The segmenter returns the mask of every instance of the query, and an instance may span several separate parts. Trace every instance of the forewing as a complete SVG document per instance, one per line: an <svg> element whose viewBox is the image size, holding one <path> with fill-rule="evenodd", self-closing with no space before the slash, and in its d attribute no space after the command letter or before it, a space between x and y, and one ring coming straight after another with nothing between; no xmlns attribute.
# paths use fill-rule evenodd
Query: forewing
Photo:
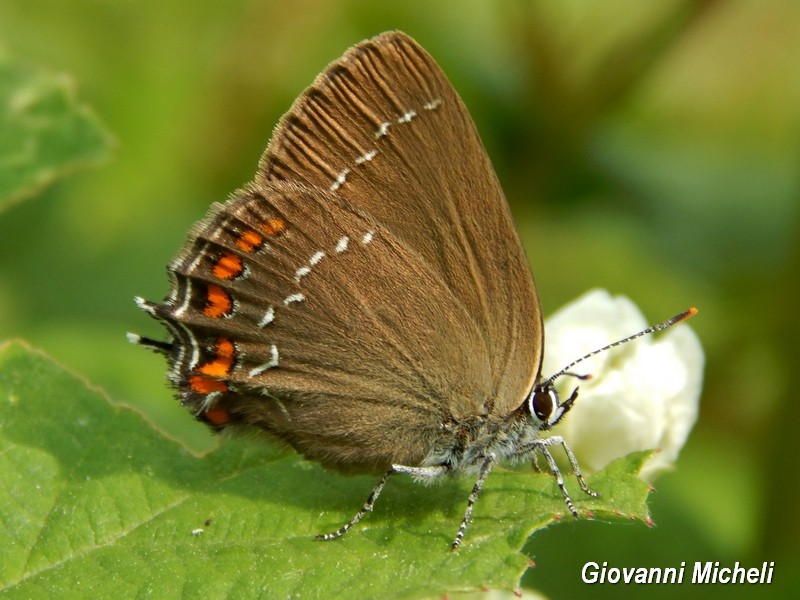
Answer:
<svg viewBox="0 0 800 600"><path fill-rule="evenodd" d="M413 40L400 32L390 32L356 46L331 65L304 91L281 121L260 163L257 182L294 181L323 188L343 197L370 216L420 257L456 300L484 338L482 347L488 348L495 411L503 415L519 405L539 374L543 332L540 308L529 267L493 169L465 106L435 61Z"/></svg>

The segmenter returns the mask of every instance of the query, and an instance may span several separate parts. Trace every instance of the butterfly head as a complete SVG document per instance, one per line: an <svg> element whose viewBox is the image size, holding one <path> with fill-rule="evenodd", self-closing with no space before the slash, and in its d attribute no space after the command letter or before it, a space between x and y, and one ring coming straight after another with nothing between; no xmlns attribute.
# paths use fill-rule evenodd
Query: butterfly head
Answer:
<svg viewBox="0 0 800 600"><path fill-rule="evenodd" d="M562 402L551 378L535 386L529 395L525 404L527 412L536 425L538 430L543 431L553 428L563 418L573 405L578 395L577 386L566 401Z"/></svg>

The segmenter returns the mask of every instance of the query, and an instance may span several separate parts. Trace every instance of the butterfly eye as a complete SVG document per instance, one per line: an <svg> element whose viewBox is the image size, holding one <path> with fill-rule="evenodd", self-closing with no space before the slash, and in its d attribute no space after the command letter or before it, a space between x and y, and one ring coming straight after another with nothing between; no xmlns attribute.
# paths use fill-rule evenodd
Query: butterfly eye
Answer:
<svg viewBox="0 0 800 600"><path fill-rule="evenodd" d="M555 394L555 390L549 386L536 388L531 400L531 409L538 419L546 423L548 422L555 406L557 406L558 402Z"/></svg>

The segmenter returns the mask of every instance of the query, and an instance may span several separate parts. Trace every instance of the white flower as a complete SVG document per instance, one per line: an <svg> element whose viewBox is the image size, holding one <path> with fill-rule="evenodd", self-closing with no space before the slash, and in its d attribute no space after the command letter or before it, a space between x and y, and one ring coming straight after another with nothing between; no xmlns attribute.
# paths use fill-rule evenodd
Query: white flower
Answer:
<svg viewBox="0 0 800 600"><path fill-rule="evenodd" d="M592 375L592 379L583 381L567 376L559 378L556 385L563 402L577 385L581 389L573 407L553 431L564 437L581 464L592 470L599 470L613 460L633 451L658 448L662 451L646 463L642 476L648 480L673 465L698 416L704 361L704 354L698 338L686 324L679 324L660 334L648 335L601 353L582 362L573 369L575 373ZM639 310L630 300L622 296L612 297L606 290L592 290L552 315L545 323L545 349L542 376L549 377L580 356L646 328L648 324Z"/></svg>

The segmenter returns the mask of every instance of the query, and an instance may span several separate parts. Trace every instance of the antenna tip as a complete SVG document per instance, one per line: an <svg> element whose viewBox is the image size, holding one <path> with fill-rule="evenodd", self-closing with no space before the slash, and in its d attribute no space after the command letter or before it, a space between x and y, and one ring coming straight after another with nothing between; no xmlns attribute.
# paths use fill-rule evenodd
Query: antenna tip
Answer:
<svg viewBox="0 0 800 600"><path fill-rule="evenodd" d="M668 327L681 322L697 314L698 313L698 309L694 307L690 307L690 308L683 312L677 315L665 323L666 327ZM659 327L660 330L664 327Z"/></svg>

